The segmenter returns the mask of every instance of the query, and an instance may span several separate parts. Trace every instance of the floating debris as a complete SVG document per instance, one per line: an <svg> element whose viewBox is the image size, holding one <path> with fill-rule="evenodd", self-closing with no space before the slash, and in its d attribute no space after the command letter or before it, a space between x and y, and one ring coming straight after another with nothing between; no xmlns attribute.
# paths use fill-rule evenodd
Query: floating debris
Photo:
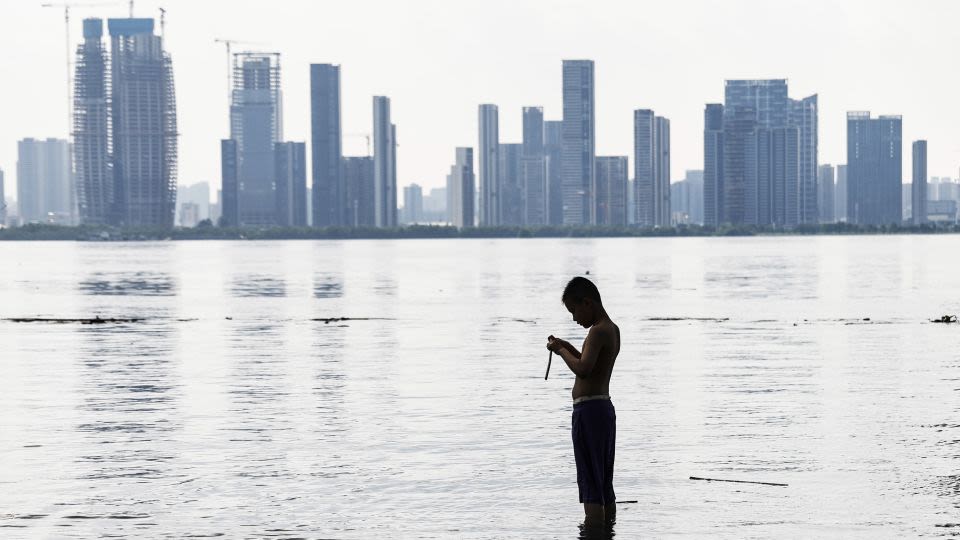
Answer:
<svg viewBox="0 0 960 540"><path fill-rule="evenodd" d="M938 323L949 324L958 323L958 319L956 315L943 315L938 319L934 319L930 321L933 323Z"/></svg>
<svg viewBox="0 0 960 540"><path fill-rule="evenodd" d="M110 323L115 324L144 322L145 318L102 318L98 316L92 318L48 318L38 317L16 318L11 318L3 319L11 322L22 323L42 323L65 324L71 323L90 324L106 324Z"/></svg>
<svg viewBox="0 0 960 540"><path fill-rule="evenodd" d="M333 318L314 318L309 320L316 322L323 322L324 324L328 324L332 322L361 321L382 320L395 320L390 318L368 317L335 317Z"/></svg>
<svg viewBox="0 0 960 540"><path fill-rule="evenodd" d="M786 487L789 484L781 483L766 482L756 481L752 481L734 480L726 479L706 478L692 476L688 479L693 480L721 482L754 484L776 486Z"/></svg>
<svg viewBox="0 0 960 540"><path fill-rule="evenodd" d="M731 320L728 318L692 317L651 317L646 319L648 321L674 322L679 321L691 321L714 322L725 322Z"/></svg>

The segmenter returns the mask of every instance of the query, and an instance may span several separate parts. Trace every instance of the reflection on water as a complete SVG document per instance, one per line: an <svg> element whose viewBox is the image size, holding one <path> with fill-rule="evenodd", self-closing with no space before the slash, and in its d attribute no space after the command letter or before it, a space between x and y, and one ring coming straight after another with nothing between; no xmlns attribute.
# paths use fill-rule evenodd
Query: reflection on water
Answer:
<svg viewBox="0 0 960 540"><path fill-rule="evenodd" d="M147 296L171 296L176 295L175 282L171 276L161 273L138 271L125 273L115 272L98 272L93 274L88 278L78 283L78 289L85 294L92 295Z"/></svg>
<svg viewBox="0 0 960 540"><path fill-rule="evenodd" d="M203 242L119 244L4 244L5 255L18 263L0 269L0 537L80 538L285 537L324 538L613 538L614 527L582 529L569 429L571 375L556 358L545 382L544 336L554 333L577 343L585 337L558 300L569 276L590 270L624 340L611 387L618 413L616 493L638 503L620 506L615 529L621 538L683 536L716 538L957 536L959 511L960 369L956 326L929 323L929 319L960 312L960 277L954 237L851 237L847 238L624 239L320 242ZM95 316L144 319L136 324L19 324L5 319L28 316L75 319ZM690 476L785 483L789 487L690 481Z"/></svg>
<svg viewBox="0 0 960 540"><path fill-rule="evenodd" d="M338 298L343 296L343 286L342 277L328 274L318 274L314 276L314 282L313 289L315 298Z"/></svg>
<svg viewBox="0 0 960 540"><path fill-rule="evenodd" d="M276 276L266 275L254 275L235 276L231 284L230 291L233 297L281 297L286 296L287 292L286 283L283 279Z"/></svg>

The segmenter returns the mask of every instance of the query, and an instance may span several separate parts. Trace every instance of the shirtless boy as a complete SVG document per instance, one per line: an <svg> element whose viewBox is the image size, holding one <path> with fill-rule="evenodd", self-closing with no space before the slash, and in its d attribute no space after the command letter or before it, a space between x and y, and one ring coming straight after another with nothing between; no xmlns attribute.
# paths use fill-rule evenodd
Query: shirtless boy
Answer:
<svg viewBox="0 0 960 540"><path fill-rule="evenodd" d="M620 348L620 330L611 320L603 307L597 287L588 279L576 276L567 285L561 298L574 321L589 330L583 344L582 352L565 340L548 336L547 348L559 355L576 376L573 391L572 435L580 500L583 504L587 522L598 523L613 519L615 512L615 496L612 484L614 465L616 422L615 410L609 395L609 383L613 367Z"/></svg>

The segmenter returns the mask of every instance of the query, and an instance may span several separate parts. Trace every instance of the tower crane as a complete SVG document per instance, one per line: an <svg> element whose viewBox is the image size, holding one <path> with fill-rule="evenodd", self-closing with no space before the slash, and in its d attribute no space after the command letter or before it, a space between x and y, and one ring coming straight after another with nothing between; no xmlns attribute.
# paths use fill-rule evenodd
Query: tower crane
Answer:
<svg viewBox="0 0 960 540"><path fill-rule="evenodd" d="M221 38L215 38L213 42L222 44L225 46L227 62L227 74L226 78L227 84L227 102L229 108L231 93L232 95L232 63L231 50L233 45L240 44L263 44L258 42L236 40Z"/></svg>
<svg viewBox="0 0 960 540"><path fill-rule="evenodd" d="M73 105L72 98L71 42L70 39L70 12L71 8L83 8L116 5L116 2L83 3L77 2L60 2L58 3L43 3L39 7L48 8L63 8L64 12L65 32L65 59L67 94L67 114L68 118L67 131L67 138L70 138L72 122L72 109Z"/></svg>
<svg viewBox="0 0 960 540"><path fill-rule="evenodd" d="M345 133L344 135L348 137L364 137L366 141L367 157L372 157L371 148L371 135L365 132L363 133Z"/></svg>

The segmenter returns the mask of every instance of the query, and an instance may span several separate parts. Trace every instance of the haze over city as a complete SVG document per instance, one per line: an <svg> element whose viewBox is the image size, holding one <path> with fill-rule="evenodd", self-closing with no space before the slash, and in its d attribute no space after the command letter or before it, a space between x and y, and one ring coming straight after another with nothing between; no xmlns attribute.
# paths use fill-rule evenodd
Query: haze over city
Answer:
<svg viewBox="0 0 960 540"><path fill-rule="evenodd" d="M160 6L167 10L165 46L173 58L180 138L178 183L209 182L214 188L220 184L219 140L227 137L226 54L216 37L252 42L233 49L280 52L285 139L309 141L309 63L327 62L341 65L344 155L364 155L372 122L371 95L389 95L398 135L397 185L418 183L426 188L443 187L455 146L477 146L477 104L492 103L499 105L501 141L521 142L521 106L542 105L547 121L561 118L561 59L586 58L596 62L596 154L632 155L634 109L649 108L671 120L671 179L682 180L685 170L703 168L703 104L723 101L724 79L787 78L792 96L819 95L819 164L846 161L846 111L903 115L903 140L927 139L930 176L955 176L960 159L960 107L954 105L959 76L952 69L960 41L954 27L960 6L946 1L912 3L907 11L903 2L750 1L645 3L595 2L587 6L573 2L345 2L336 4L284 1L268 3L136 1L135 16L158 18ZM41 9L39 1L5 1L0 19L0 45L8 52L0 60L7 82L0 105L0 167L7 171L7 194L16 193L16 141L26 137L65 137L67 123L63 9ZM71 54L81 38L81 20L86 17L122 17L127 15L127 1L72 9ZM909 181L910 159L903 159L904 181Z"/></svg>

